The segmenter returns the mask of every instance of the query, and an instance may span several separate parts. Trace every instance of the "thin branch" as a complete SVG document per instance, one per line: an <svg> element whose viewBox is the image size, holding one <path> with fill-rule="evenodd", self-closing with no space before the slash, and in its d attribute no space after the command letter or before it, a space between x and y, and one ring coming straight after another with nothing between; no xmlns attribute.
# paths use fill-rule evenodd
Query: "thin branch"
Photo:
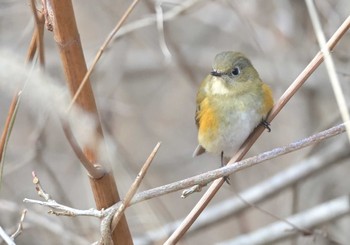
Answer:
<svg viewBox="0 0 350 245"><path fill-rule="evenodd" d="M27 209L24 209L22 212L19 224L18 225L17 229L11 236L11 237L13 240L21 234L23 230L23 225L24 219L26 215L27 211Z"/></svg>
<svg viewBox="0 0 350 245"><path fill-rule="evenodd" d="M105 169L100 166L102 165L94 164L89 161L89 160L85 155L74 136L69 124L68 123L65 119L61 119L61 125L67 140L72 148L75 154L89 174L91 176L94 178L99 178L99 177L104 175L105 173Z"/></svg>
<svg viewBox="0 0 350 245"><path fill-rule="evenodd" d="M168 48L165 40L164 27L164 16L162 8L162 1L160 0L156 2L155 11L156 9L156 20L160 47L163 54L167 63L171 61L172 56Z"/></svg>
<svg viewBox="0 0 350 245"><path fill-rule="evenodd" d="M51 199L50 199L46 201L41 201L32 199L24 198L23 201L25 203L34 204L43 206L51 208L52 209L48 211L49 214L53 214L57 216L68 216L72 217L79 216L87 216L92 217L101 218L105 216L105 212L102 210L90 209L86 210L82 210L69 207L56 202L55 200Z"/></svg>
<svg viewBox="0 0 350 245"><path fill-rule="evenodd" d="M343 122L349 121L350 119L349 113L347 108L347 104L337 75L335 66L331 55L326 43L326 39L324 35L316 9L313 0L305 0L314 29L320 48L324 56L325 63L328 73L329 77L337 102L339 109ZM350 142L350 127L348 124L347 129L347 135Z"/></svg>
<svg viewBox="0 0 350 245"><path fill-rule="evenodd" d="M139 187L142 181L146 174L149 167L157 153L162 142L158 142L157 144L144 164L130 188L116 213L115 214L112 221L112 230L114 230L120 219L126 208L127 207L129 206L131 201Z"/></svg>
<svg viewBox="0 0 350 245"><path fill-rule="evenodd" d="M124 23L135 7L139 0L134 0L130 5L116 25L115 27L104 42L103 44L96 55L93 62L91 66L85 75L77 90L74 95L72 100L68 108L67 107L67 112L69 112L77 99L83 88L87 82L93 70L103 53L114 37L120 28Z"/></svg>
<svg viewBox="0 0 350 245"><path fill-rule="evenodd" d="M350 209L349 196L343 196L332 200L319 205L308 210L292 216L286 219L290 222L296 225L305 229L311 229L316 226L319 226L326 223L350 213ZM240 236L228 241L220 243L222 245L230 244L231 245L256 244L271 244L278 241L289 237L295 235L299 234L297 230L291 228L289 225L282 221L283 222L277 222L260 229L251 233ZM315 231L313 234L321 234Z"/></svg>
<svg viewBox="0 0 350 245"><path fill-rule="evenodd" d="M105 216L105 214L104 210L99 211L99 210L94 209L84 210L75 209L58 203L54 200L51 197L43 188L38 177L37 176L33 170L32 174L33 178L33 183L35 186L38 195L44 199L46 201L41 201L30 199L25 198L23 201L25 203L36 204L52 208L53 209L49 211L50 214L54 214L58 216L90 216L94 217L101 218Z"/></svg>
<svg viewBox="0 0 350 245"><path fill-rule="evenodd" d="M129 206L130 202L134 196L140 185L146 173L159 149L161 143L159 141L145 162L138 174L133 183L130 187L124 199L120 203L119 207L112 210L102 222L101 225L102 235L102 239L101 239L103 244L111 240L111 233L116 227L127 207Z"/></svg>
<svg viewBox="0 0 350 245"><path fill-rule="evenodd" d="M164 243L168 245L177 243L190 227L209 203L214 196L224 183L224 178L216 180L209 188L197 204L191 211L182 223L178 228L168 239L168 240ZM277 104L273 107L266 121L270 123L281 110L284 106L322 62L323 60L323 56L322 52L318 52L314 58L309 64L285 92L281 97ZM236 163L234 162L241 160L262 133L264 129L263 127L258 127L250 136L241 147L234 157L228 162L228 166ZM327 44L328 47L331 51L346 32L350 26L350 15L338 29L332 37Z"/></svg>
<svg viewBox="0 0 350 245"><path fill-rule="evenodd" d="M89 244L87 237L79 236L75 230L75 232L68 229L62 224L58 222L53 220L51 217L43 216L42 213L38 214L35 210L31 210L29 215L26 216L25 220L28 225L36 227L40 227L44 232L48 232L51 234L51 238L54 239L56 238L62 240L63 237L64 244L79 244L84 245ZM0 211L8 213L16 214L21 207L17 203L2 199L0 199Z"/></svg>

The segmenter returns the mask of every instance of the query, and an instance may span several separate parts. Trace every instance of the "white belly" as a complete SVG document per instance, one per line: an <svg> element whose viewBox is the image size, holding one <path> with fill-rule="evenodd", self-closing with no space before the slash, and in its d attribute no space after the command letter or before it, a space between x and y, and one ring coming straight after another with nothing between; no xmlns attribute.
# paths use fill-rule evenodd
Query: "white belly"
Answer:
<svg viewBox="0 0 350 245"><path fill-rule="evenodd" d="M232 157L238 150L250 134L254 129L261 122L262 116L254 109L247 112L235 112L228 115L226 119L226 123L220 125L220 129L218 133L218 137L214 141L211 148L206 150L213 152L219 154L223 151L225 156Z"/></svg>

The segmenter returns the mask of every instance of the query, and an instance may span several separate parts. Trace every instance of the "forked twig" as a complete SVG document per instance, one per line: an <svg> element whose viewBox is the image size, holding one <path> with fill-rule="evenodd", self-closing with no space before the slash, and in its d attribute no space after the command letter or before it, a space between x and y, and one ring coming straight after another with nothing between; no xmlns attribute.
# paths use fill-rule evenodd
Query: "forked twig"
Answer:
<svg viewBox="0 0 350 245"><path fill-rule="evenodd" d="M23 230L23 225L24 219L26 215L27 211L27 209L24 209L22 212L19 224L18 225L17 229L11 236L11 237L13 240L21 234Z"/></svg>

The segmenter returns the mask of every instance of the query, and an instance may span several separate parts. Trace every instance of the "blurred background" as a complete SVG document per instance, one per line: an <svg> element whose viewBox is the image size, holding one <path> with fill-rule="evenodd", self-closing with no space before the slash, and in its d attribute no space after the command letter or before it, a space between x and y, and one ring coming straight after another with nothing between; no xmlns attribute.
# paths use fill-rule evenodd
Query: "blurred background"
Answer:
<svg viewBox="0 0 350 245"><path fill-rule="evenodd" d="M225 50L242 51L251 61L264 81L273 87L275 102L311 60L319 49L304 1L279 0L261 1L237 1L229 0L211 1L201 0L161 2L146 0L139 3L114 41L103 54L92 75L91 80L106 140L109 156L120 194L123 197L158 140L163 143L141 186L141 191L179 180L217 168L220 164L220 157L207 154L192 159L192 154L197 144L197 131L194 120L196 91L200 82L211 70L211 62L216 54ZM42 105L34 109L31 103L22 102L20 106L6 153L6 159L0 193L0 224L9 234L15 230L22 208L28 209L23 232L15 241L19 244L87 244L99 239L99 222L96 218L81 217L71 218L48 215L46 207L23 204L23 198L41 199L37 196L32 180L31 172L35 170L45 189L57 202L80 209L87 209L95 207L88 178L65 138L55 111ZM291 100L271 124L272 132L263 134L247 155L251 156L306 137L341 122L336 102L325 67L321 65ZM337 197L348 194L350 183L348 175L350 169L349 158L341 156L341 160L332 162L329 167L314 174L268 199L259 203L260 207L279 217L284 218ZM136 244L162 244L172 231L160 230L175 221L182 221L203 194L197 193L185 199L180 198L181 193L177 192L131 206L126 212L128 223ZM88 68L104 41L126 9L131 1L87 0L73 2L78 26ZM315 147L305 149L258 165L239 172L231 177L232 184L223 186L208 207L236 197L236 192L245 190L298 163L323 151L332 145L345 146L345 152L350 149L344 133ZM25 62L28 47L34 27L34 22L28 1L0 0L0 50L6 51L8 59L15 59ZM179 244L213 244L226 241L265 226L278 220L254 208L248 208L243 212L237 213L190 233L181 240ZM327 40L350 14L350 2L346 0L315 1ZM46 60L45 71L55 85L63 91L67 91L62 67L57 47L52 33L45 30L45 50ZM332 53L345 97L349 98L349 71L350 37L347 33ZM349 238L350 220L348 214L315 228L342 244L348 244ZM325 236L300 236L272 244L332 244ZM3 126L13 94L8 89L0 87L0 130ZM157 6L162 8L164 19L164 33L157 28L155 16ZM148 234L152 231L158 233L157 240L152 240Z"/></svg>

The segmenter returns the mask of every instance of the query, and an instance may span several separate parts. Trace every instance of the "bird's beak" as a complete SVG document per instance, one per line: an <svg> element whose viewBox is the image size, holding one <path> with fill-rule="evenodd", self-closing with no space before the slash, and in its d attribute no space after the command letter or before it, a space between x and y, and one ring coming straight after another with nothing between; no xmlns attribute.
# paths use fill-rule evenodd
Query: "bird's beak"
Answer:
<svg viewBox="0 0 350 245"><path fill-rule="evenodd" d="M222 74L219 72L214 70L214 72L213 70L210 74L213 76L220 77Z"/></svg>

